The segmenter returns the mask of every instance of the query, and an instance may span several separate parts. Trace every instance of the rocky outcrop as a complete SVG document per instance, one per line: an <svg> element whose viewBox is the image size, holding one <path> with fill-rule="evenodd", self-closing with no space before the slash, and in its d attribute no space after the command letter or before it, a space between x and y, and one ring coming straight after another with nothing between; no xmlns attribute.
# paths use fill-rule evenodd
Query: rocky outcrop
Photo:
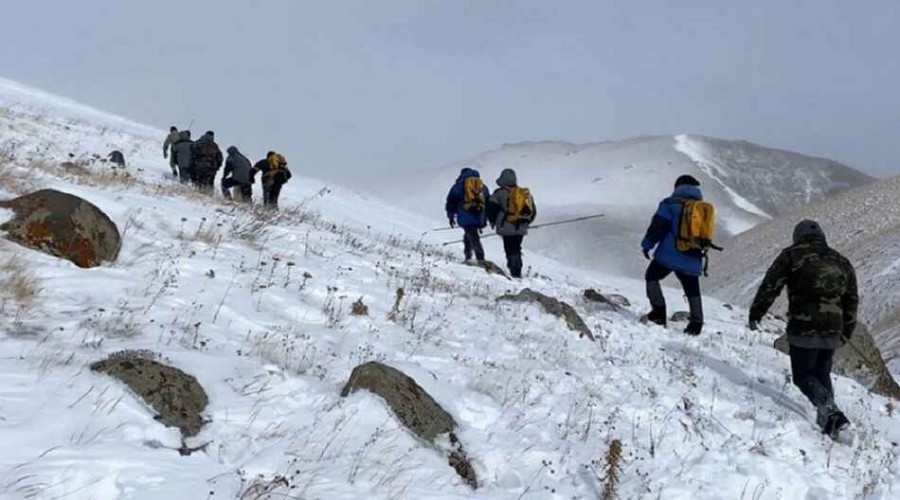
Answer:
<svg viewBox="0 0 900 500"><path fill-rule="evenodd" d="M530 289L526 288L517 294L508 294L500 297L496 300L503 301L533 303L540 304L546 312L553 315L564 319L570 329L579 333L579 337L586 337L594 342L595 338L591 330L578 313L571 305Z"/></svg>
<svg viewBox="0 0 900 500"><path fill-rule="evenodd" d="M888 369L881 353L865 325L859 324L849 344L836 351L835 355L833 371L838 374L853 379L869 389L873 393L900 400L900 387L893 377ZM789 354L789 346L786 334L775 340L775 348L785 354Z"/></svg>
<svg viewBox="0 0 900 500"><path fill-rule="evenodd" d="M588 289L583 291L583 296L586 301L599 304L611 310L617 311L631 306L630 302L625 296L617 294L604 294L597 290L593 289Z"/></svg>
<svg viewBox="0 0 900 500"><path fill-rule="evenodd" d="M68 260L83 268L97 267L104 262L110 262L116 260L121 244L121 236L114 222L96 206L81 198L70 194L50 189L45 189L10 200L0 202L0 208L11 209L15 214L14 218L0 225L0 230L6 231L8 239L26 247Z"/></svg>
<svg viewBox="0 0 900 500"><path fill-rule="evenodd" d="M439 436L448 436L452 449L447 450L449 463L466 483L473 488L477 488L477 478L461 444L455 434L456 422L415 380L395 368L376 362L369 362L354 368L340 395L345 397L360 389L369 391L381 397L404 426L421 439L434 445Z"/></svg>
<svg viewBox="0 0 900 500"><path fill-rule="evenodd" d="M111 356L105 360L93 363L90 367L92 371L104 373L123 382L149 406L158 413L154 418L166 426L179 428L184 439L198 434L204 424L202 414L208 403L207 394L195 378L178 369L161 363L153 359L151 354L126 351Z"/></svg>

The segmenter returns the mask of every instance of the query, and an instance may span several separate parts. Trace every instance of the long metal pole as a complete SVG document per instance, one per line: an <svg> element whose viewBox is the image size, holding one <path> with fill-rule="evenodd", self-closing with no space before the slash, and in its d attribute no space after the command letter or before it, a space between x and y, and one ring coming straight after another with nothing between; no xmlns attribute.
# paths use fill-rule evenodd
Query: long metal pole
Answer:
<svg viewBox="0 0 900 500"><path fill-rule="evenodd" d="M571 219L540 224L529 226L529 229L537 229L583 221L605 216L605 214L595 214ZM443 243L442 246L446 246L463 242L465 240L454 240L454 241ZM499 236L497 233L492 233L481 237L484 238Z"/></svg>

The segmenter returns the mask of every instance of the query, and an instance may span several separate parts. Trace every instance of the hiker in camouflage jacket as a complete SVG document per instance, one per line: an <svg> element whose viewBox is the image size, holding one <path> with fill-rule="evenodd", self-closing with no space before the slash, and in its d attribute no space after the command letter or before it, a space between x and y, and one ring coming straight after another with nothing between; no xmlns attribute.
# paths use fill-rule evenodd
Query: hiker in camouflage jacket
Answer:
<svg viewBox="0 0 900 500"><path fill-rule="evenodd" d="M749 323L753 331L786 285L789 304L787 330L794 383L818 409L817 421L824 432L833 436L849 423L835 404L830 375L835 350L845 344L851 337L856 326L858 302L857 280L853 266L845 257L828 246L825 235L817 222L806 220L796 226L793 237L794 244L783 250L769 269L757 293L750 310Z"/></svg>

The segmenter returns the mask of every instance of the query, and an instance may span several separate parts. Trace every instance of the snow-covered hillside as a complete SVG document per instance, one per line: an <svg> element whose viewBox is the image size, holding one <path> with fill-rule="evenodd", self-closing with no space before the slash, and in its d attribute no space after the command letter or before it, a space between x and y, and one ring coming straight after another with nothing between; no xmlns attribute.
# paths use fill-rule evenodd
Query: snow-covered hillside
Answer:
<svg viewBox="0 0 900 500"><path fill-rule="evenodd" d="M605 218L534 232L525 246L572 264L630 276L640 275L645 264L638 250L638 243L659 201L671 193L674 181L681 174L692 174L703 182L705 196L717 205L722 236L738 234L775 215L789 213L798 207L835 193L870 182L872 178L836 162L763 147L745 142L682 135L673 137L644 137L615 142L584 144L549 142L513 144L439 169L420 172L410 181L399 182L394 176L382 183L369 180L360 186L442 223L443 219L443 199L461 167L468 166L479 168L491 187L502 168L516 168L522 184L530 187L536 197L541 221L564 219L590 213L606 213Z"/></svg>
<svg viewBox="0 0 900 500"><path fill-rule="evenodd" d="M0 107L29 102L1 112L4 156L0 165L0 199L29 188L52 187L85 197L108 213L125 235L118 262L87 270L0 239L0 344L0 440L0 498L146 499L287 498L322 499L595 499L609 482L606 455L614 442L620 443L618 498L715 499L723 498L794 499L894 498L900 490L900 418L890 402L845 379L836 379L838 400L857 427L853 443L836 444L815 431L813 411L789 382L787 359L770 347L775 335L743 328L746 312L709 300L707 333L688 339L677 330L639 325L643 283L570 267L530 252L531 273L519 283L458 263L459 258L436 247L437 239L420 235L431 221L335 186L328 187L299 175L285 188L282 214L273 214L199 196L171 181L158 147L163 133L48 99L29 90L0 85ZM180 434L153 420L153 414L117 381L87 370L87 364L124 349L150 349L197 378L209 394L208 425L187 445L207 447L189 456L179 456ZM440 453L405 431L379 398L362 391L344 399L338 394L354 366L377 359L411 374L459 423L458 433L482 483L476 492L463 485ZM534 306L496 302L499 295L528 286L572 303L594 331L597 342L581 339L562 322ZM112 147L127 152L131 176L113 175L99 162L74 171L57 168L60 161L103 155ZM578 298L588 286L629 296L635 305L613 312ZM350 304L360 298L369 308L367 316L349 315ZM666 290L673 310L683 307L679 292ZM491 242L488 255L497 259L500 249ZM407 291L395 308L396 289Z"/></svg>
<svg viewBox="0 0 900 500"><path fill-rule="evenodd" d="M709 282L711 292L725 299L744 305L749 305L765 270L781 249L789 245L794 225L805 217L819 221L827 233L830 244L846 255L857 268L861 293L861 318L866 322L894 373L900 373L900 282L897 278L897 272L900 268L900 207L896 204L900 193L900 178L892 178L855 189L759 226L726 242L728 251L713 256L712 264L713 272Z"/></svg>

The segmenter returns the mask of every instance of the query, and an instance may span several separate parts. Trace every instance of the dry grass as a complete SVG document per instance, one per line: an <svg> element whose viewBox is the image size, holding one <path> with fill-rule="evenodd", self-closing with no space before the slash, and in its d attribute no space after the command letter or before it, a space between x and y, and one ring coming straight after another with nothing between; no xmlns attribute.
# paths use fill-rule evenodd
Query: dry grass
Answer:
<svg viewBox="0 0 900 500"><path fill-rule="evenodd" d="M28 270L22 259L15 255L0 263L0 311L6 311L7 304L11 302L14 306L17 313L22 313L34 308L41 290L38 278Z"/></svg>

